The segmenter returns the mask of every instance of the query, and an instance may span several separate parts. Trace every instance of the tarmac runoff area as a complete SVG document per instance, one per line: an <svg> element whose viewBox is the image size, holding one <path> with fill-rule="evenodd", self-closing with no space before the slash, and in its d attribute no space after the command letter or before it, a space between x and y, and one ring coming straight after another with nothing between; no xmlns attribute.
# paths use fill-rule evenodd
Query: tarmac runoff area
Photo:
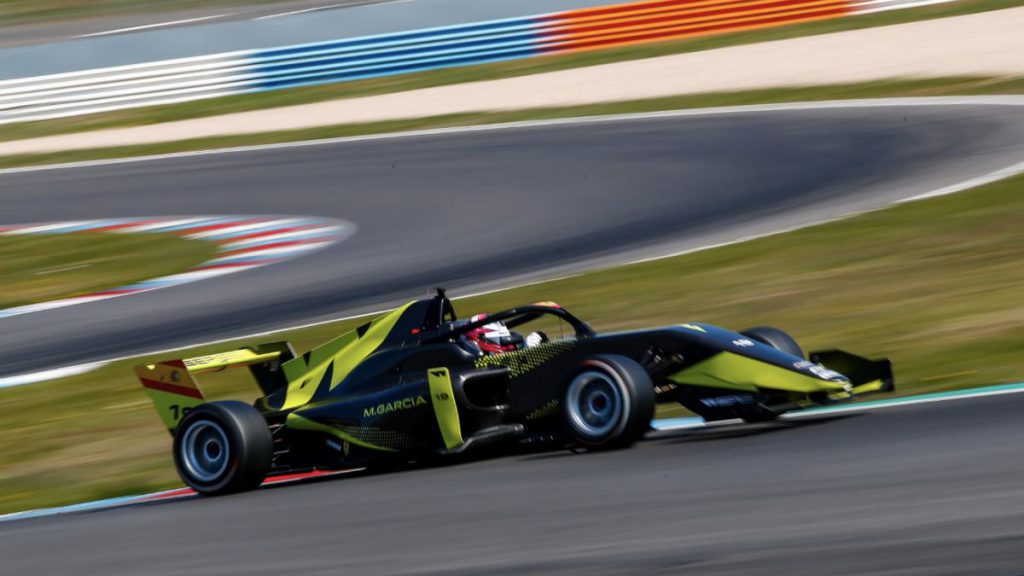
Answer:
<svg viewBox="0 0 1024 576"><path fill-rule="evenodd" d="M1 142L0 155L29 154L156 143L217 136L259 133L326 126L414 118L450 114L592 104L711 92L748 90L784 86L802 86L864 82L884 79L965 76L1024 76L1024 7L956 17L740 46L490 81L459 84L383 95L338 100L152 125Z"/></svg>

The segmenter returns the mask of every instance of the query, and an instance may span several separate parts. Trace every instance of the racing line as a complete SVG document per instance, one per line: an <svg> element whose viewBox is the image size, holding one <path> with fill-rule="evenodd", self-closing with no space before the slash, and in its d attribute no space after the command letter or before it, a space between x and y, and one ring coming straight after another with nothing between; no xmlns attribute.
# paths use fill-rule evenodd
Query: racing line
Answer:
<svg viewBox="0 0 1024 576"><path fill-rule="evenodd" d="M0 174L3 224L148 215L309 214L354 222L359 232L315 255L160 291L0 319L0 376L198 342L383 307L442 284L459 294L772 232L878 207L989 174L1024 160L1024 119L1014 99L907 106L788 107L381 138ZM765 426L721 426L660 432L633 450L602 454L536 453L373 477L361 473L230 497L151 504L0 524L0 550L6 570L19 574L251 574L364 572L405 574L594 573L1007 573L1024 565L1023 455L1018 424L1024 395L1005 394L850 413L808 415Z"/></svg>

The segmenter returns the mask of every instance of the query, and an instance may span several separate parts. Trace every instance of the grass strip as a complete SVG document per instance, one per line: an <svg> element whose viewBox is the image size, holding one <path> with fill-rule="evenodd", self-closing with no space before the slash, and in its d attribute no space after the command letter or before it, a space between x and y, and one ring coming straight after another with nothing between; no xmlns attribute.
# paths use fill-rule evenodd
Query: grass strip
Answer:
<svg viewBox="0 0 1024 576"><path fill-rule="evenodd" d="M0 309L82 295L185 271L213 257L217 247L212 243L185 239L168 234L74 233L15 236L0 236Z"/></svg>
<svg viewBox="0 0 1024 576"><path fill-rule="evenodd" d="M868 98L998 94L1024 94L1024 78L953 77L949 78L908 80L891 80L861 83L701 94L580 106L540 108L503 112L482 112L368 123L327 126L307 129L195 139L153 144L35 154L0 156L0 168L31 166L80 161L99 160L247 146L464 126L495 124L520 121L647 112L722 106Z"/></svg>

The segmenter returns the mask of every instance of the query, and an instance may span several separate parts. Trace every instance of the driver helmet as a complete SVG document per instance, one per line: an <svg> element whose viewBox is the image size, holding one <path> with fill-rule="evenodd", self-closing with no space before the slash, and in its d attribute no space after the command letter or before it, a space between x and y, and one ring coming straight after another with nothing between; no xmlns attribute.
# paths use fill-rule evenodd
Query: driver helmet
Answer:
<svg viewBox="0 0 1024 576"><path fill-rule="evenodd" d="M517 350L523 347L525 343L522 335L511 331L503 322L497 321L480 326L465 333L465 338L472 342L485 354L495 354ZM476 322L487 318L487 314L479 314L472 317L469 321Z"/></svg>

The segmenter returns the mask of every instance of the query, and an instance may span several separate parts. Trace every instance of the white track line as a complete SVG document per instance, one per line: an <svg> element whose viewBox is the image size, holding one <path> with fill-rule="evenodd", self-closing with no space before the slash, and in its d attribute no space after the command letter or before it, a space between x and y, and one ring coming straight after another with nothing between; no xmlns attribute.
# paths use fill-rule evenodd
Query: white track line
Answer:
<svg viewBox="0 0 1024 576"><path fill-rule="evenodd" d="M227 14L216 15L177 20L123 28L91 33L77 36L76 38L82 38L97 37L162 27L166 27L215 19L227 16Z"/></svg>
<svg viewBox="0 0 1024 576"><path fill-rule="evenodd" d="M782 415L787 419L795 419L825 414L836 414L867 411L881 409L942 402L964 399L979 398L1024 393L1024 385L1014 385L1019 387L1009 388L1009 387L996 390L986 387L974 392L967 390L936 394L924 394L891 400L871 401L838 406L810 409L805 411Z"/></svg>
<svg viewBox="0 0 1024 576"><path fill-rule="evenodd" d="M827 415L869 411L892 408L969 399L1024 393L1024 383L983 387L973 391L969 389L938 393L929 393L888 400L869 401L828 407L814 408L783 414L780 419L788 420ZM744 424L741 419L720 420L706 423L698 416L655 420L651 425L658 431L670 431Z"/></svg>
<svg viewBox="0 0 1024 576"><path fill-rule="evenodd" d="M162 27L166 27L215 19L227 16L227 14L220 14L208 16L200 17L142 25L117 29L80 35L76 38L84 38L104 36L136 31Z"/></svg>
<svg viewBox="0 0 1024 576"><path fill-rule="evenodd" d="M471 133L604 123L671 118L709 116L741 113L772 112L860 108L935 106L968 106L991 105L1024 106L1024 96L960 96L846 100L735 106L564 118L409 131L234 147L131 157L0 169L0 175L40 171L102 166L205 156L384 140L465 134Z"/></svg>
<svg viewBox="0 0 1024 576"><path fill-rule="evenodd" d="M394 4L411 2L414 0L392 0L378 1L371 0L364 2L355 2L334 4L284 12L265 15L255 18L255 20L262 20L315 12L330 10L341 8L355 8L367 6L372 6L384 4ZM952 1L950 0L939 0L942 1Z"/></svg>
<svg viewBox="0 0 1024 576"><path fill-rule="evenodd" d="M976 187L991 183L1024 173L1024 162L1018 163L982 176L974 178L949 186L936 190L920 194L904 199L896 201L896 203L903 203L938 197L952 194Z"/></svg>
<svg viewBox="0 0 1024 576"><path fill-rule="evenodd" d="M106 362L96 362L92 363L47 370L43 371L7 377L0 377L0 388L5 388L47 381L79 375L89 372L106 364Z"/></svg>

